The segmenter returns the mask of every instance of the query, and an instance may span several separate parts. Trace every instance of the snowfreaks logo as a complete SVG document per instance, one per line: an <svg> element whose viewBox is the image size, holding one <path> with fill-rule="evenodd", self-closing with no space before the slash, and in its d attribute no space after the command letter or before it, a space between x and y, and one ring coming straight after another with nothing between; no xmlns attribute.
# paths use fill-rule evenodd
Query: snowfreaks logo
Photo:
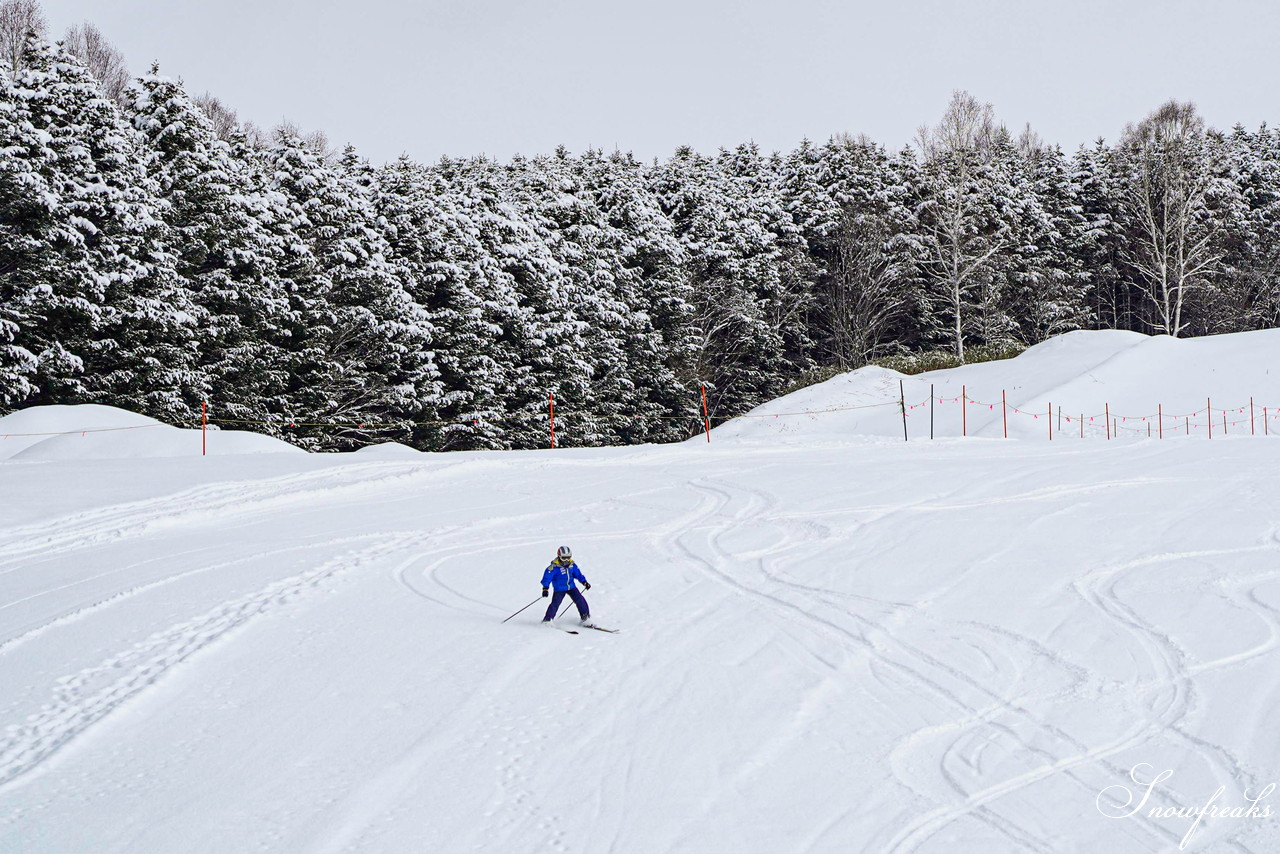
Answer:
<svg viewBox="0 0 1280 854"><path fill-rule="evenodd" d="M1120 784L1107 787L1096 797L1096 806L1103 815L1119 819L1129 818L1146 809L1145 817L1159 819L1179 818L1193 821L1180 841L1179 849L1185 849L1203 819L1253 819L1270 818L1275 814L1269 805L1259 804L1276 789L1276 784L1270 783L1253 796L1245 789L1242 799L1250 805L1230 807L1214 803L1225 793L1226 787L1221 785L1201 806L1190 807L1156 806L1147 807L1148 802L1159 785L1173 776L1173 770L1164 770L1145 783L1140 777L1146 776L1154 767L1146 763L1140 763L1132 768L1129 775L1137 789Z"/></svg>

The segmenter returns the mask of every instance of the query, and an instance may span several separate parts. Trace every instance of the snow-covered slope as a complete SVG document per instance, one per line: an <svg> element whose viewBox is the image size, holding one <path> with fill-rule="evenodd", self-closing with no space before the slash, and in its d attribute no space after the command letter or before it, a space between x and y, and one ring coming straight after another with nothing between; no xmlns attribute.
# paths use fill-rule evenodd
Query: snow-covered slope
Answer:
<svg viewBox="0 0 1280 854"><path fill-rule="evenodd" d="M1183 434L1188 425L1193 435L1207 434L1206 407L1213 406L1216 435L1221 435L1223 409L1227 410L1227 433L1249 430L1249 399L1255 398L1255 429L1262 433L1264 405L1271 427L1280 427L1277 411L1280 405L1280 329L1181 340L1121 331L1072 332L1049 340L1012 359L910 376L874 367L848 373L773 401L719 428L720 438L766 441L866 435L903 438L899 381L908 407L908 437L928 439L930 386L935 393L934 430L935 437L1003 437L1002 392L1006 397L1009 436L1047 439L1048 407L1062 411L1060 436L1079 435L1080 415L1084 413L1085 437L1105 437L1105 411L1116 415L1120 438L1146 438L1147 424L1156 432L1157 415L1163 411L1168 438ZM967 425L962 418L961 395L968 399Z"/></svg>
<svg viewBox="0 0 1280 854"><path fill-rule="evenodd" d="M189 456L202 453L202 438L200 429L181 429L119 408L90 404L32 407L0 418L0 460L39 461L83 459L115 459ZM269 453L301 453L300 449L272 437L244 431L210 430L207 436L210 452L220 455Z"/></svg>
<svg viewBox="0 0 1280 854"><path fill-rule="evenodd" d="M972 441L902 442L896 409L885 426L843 415L742 420L680 446L434 455L389 448L354 455L250 454L149 458L144 453L0 464L0 852L761 852L1174 852L1195 820L1151 811L1219 805L1242 807L1280 777L1280 736L1273 725L1280 694L1280 443L1269 439L1154 441ZM935 374L937 387L1006 388L1021 404L1103 388L1108 402L1137 407L1154 385L1172 407L1205 394L1236 396L1262 380L1278 339L1269 332L1184 343L1093 332L1059 338L1014 360ZM597 620L622 632L568 634L538 626L540 573L558 544L570 544L593 587L587 595ZM1274 793L1259 799L1271 817L1206 817L1185 851L1280 851ZM861 371L770 406L835 409L895 378ZM1132 816L1123 796L1162 771L1170 771Z"/></svg>

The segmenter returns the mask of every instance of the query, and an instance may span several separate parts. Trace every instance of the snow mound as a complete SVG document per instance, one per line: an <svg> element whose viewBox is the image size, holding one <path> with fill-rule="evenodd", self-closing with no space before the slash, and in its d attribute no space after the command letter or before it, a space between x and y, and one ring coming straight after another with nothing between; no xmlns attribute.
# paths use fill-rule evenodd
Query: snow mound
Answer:
<svg viewBox="0 0 1280 854"><path fill-rule="evenodd" d="M1263 406L1271 418L1280 408L1280 395L1269 372L1280 350L1280 329L1181 339L1121 331L1076 331L1048 339L1012 359L982 363L908 376L878 367L865 367L771 401L713 430L717 440L784 441L826 437L878 437L902 440L903 430L899 383L907 406L907 432L910 439L927 439L930 434L930 387L934 394L933 431L937 438L967 436L1001 438L1006 426L1001 396L1007 401L1007 428L1010 437L1047 438L1050 405L1057 434L1079 436L1082 417L1086 436L1106 434L1105 412L1110 412L1121 437L1146 436L1146 430L1159 431L1157 413L1163 413L1166 436L1207 431L1204 411L1212 403L1215 435L1222 429L1225 414L1228 432L1247 433L1250 428L1249 402L1254 401L1254 429L1263 432Z"/></svg>
<svg viewBox="0 0 1280 854"><path fill-rule="evenodd" d="M901 423L896 404L901 373L873 366L856 370L778 398L714 429L713 440L800 437L829 434L871 436L886 436L896 434L901 437Z"/></svg>
<svg viewBox="0 0 1280 854"><path fill-rule="evenodd" d="M202 453L201 430L181 429L123 409L94 404L31 407L0 418L0 461L42 461L147 458L197 456ZM209 454L218 456L269 453L306 453L300 449L272 437L244 431L210 430L207 435Z"/></svg>
<svg viewBox="0 0 1280 854"><path fill-rule="evenodd" d="M422 457L422 452L398 442L390 441L371 445L357 449L354 453L367 457L378 458L418 458Z"/></svg>

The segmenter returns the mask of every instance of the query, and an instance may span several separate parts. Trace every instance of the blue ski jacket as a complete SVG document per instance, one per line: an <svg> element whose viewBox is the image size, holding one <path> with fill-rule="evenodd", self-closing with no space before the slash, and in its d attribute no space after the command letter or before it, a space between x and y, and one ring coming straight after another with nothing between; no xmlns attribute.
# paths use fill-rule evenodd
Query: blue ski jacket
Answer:
<svg viewBox="0 0 1280 854"><path fill-rule="evenodd" d="M574 580L587 584L587 580L576 563L572 562L566 566L562 565L557 562L552 562L544 572L541 583L543 587L551 586L557 591L564 592L574 587Z"/></svg>

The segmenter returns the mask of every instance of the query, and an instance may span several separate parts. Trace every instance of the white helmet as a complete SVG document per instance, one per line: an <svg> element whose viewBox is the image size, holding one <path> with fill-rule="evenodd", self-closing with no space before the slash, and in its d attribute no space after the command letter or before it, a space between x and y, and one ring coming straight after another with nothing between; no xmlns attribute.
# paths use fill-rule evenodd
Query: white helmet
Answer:
<svg viewBox="0 0 1280 854"><path fill-rule="evenodd" d="M572 554L570 548L567 546L562 546L558 548L557 555L557 559L563 562L568 561L572 559Z"/></svg>

